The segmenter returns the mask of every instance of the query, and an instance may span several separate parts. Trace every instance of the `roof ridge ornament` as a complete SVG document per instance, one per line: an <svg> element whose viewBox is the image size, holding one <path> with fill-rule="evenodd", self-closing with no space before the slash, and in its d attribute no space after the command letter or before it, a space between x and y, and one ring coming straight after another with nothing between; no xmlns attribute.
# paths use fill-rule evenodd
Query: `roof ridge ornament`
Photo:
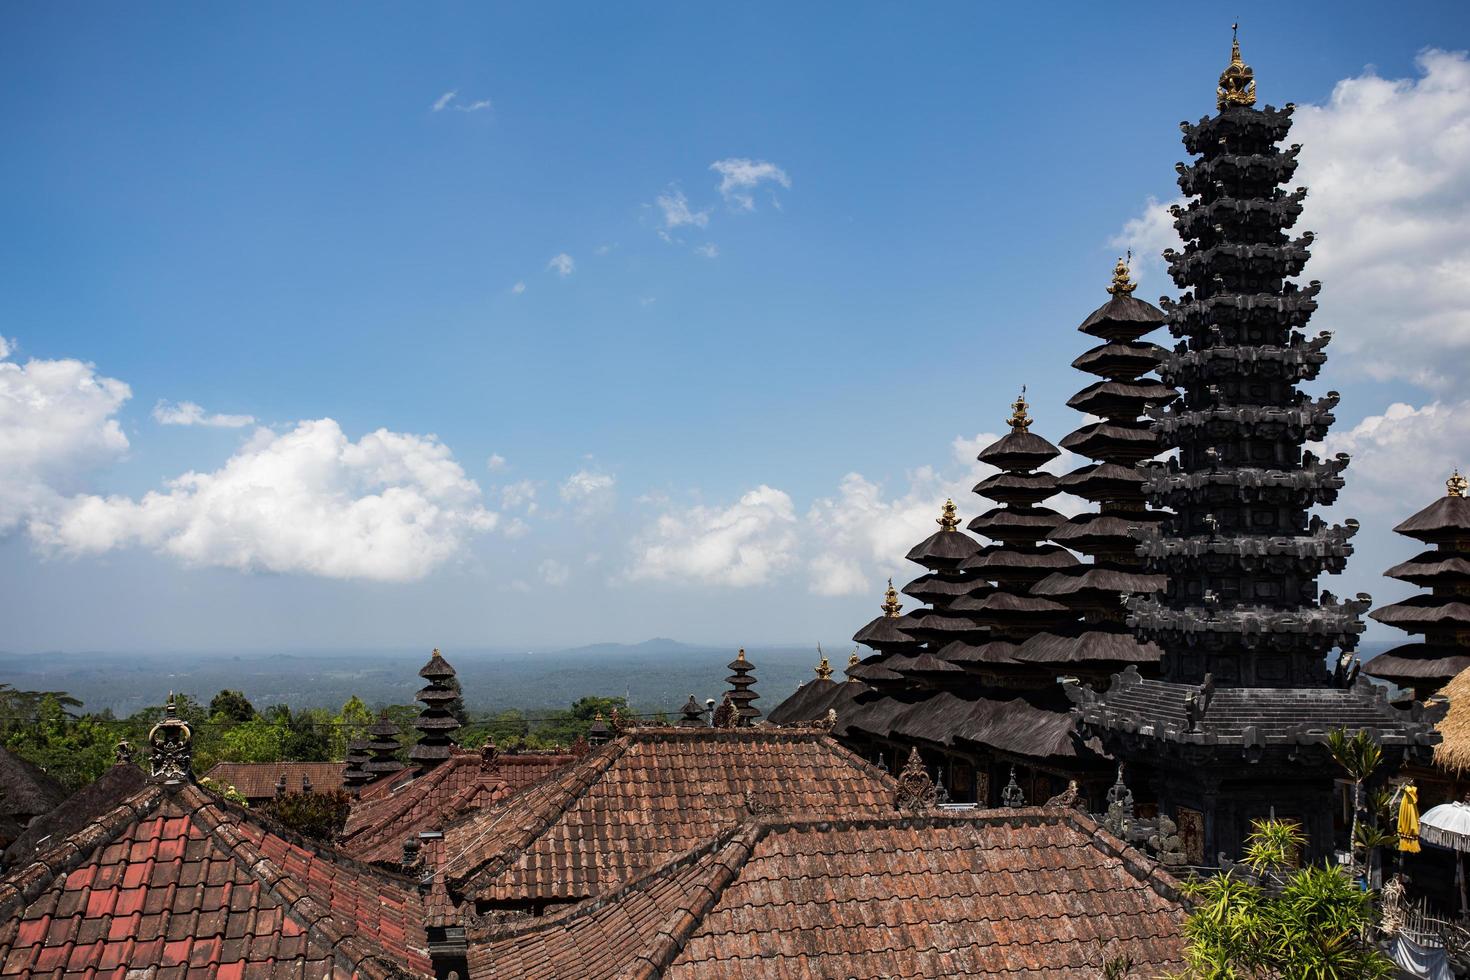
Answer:
<svg viewBox="0 0 1470 980"><path fill-rule="evenodd" d="M1222 111L1232 106L1251 107L1256 103L1256 85L1252 69L1243 62L1238 41L1238 24L1232 24L1232 56L1231 63L1220 75L1217 90L1217 108Z"/></svg>
<svg viewBox="0 0 1470 980"><path fill-rule="evenodd" d="M1461 475L1456 466L1451 476L1446 482L1447 492L1447 496L1453 498L1463 498L1468 487L1470 489L1470 481Z"/></svg>
<svg viewBox="0 0 1470 980"><path fill-rule="evenodd" d="M895 798L895 808L901 811L920 812L933 808L936 804L937 792L935 785L928 773L917 747L911 749L907 762L898 777Z"/></svg>
<svg viewBox="0 0 1470 980"><path fill-rule="evenodd" d="M893 584L893 579L889 577L884 601L880 607L886 618L898 618L902 607L898 599L898 593ZM854 658L856 655L856 650L854 650Z"/></svg>
<svg viewBox="0 0 1470 980"><path fill-rule="evenodd" d="M193 781L192 764L192 731L189 725L178 716L175 693L171 691L164 707L164 717L149 731L148 740L150 751L150 776L153 781L169 785L176 785Z"/></svg>
<svg viewBox="0 0 1470 980"><path fill-rule="evenodd" d="M958 528L961 522L957 515L957 509L951 497L947 499L942 508L942 515L936 521L941 527L943 531L952 532Z"/></svg>
<svg viewBox="0 0 1470 980"><path fill-rule="evenodd" d="M1136 283L1132 282L1130 278L1131 262L1131 248L1127 253L1127 259L1119 257L1113 271L1112 283L1105 289L1110 295L1119 296L1131 295L1137 287Z"/></svg>
<svg viewBox="0 0 1470 980"><path fill-rule="evenodd" d="M858 665L860 662L860 658L857 651L858 647L854 647L853 651L850 654L848 661L848 667L851 668Z"/></svg>
<svg viewBox="0 0 1470 980"><path fill-rule="evenodd" d="M1012 413L1006 423L1011 427L1013 432L1027 432L1033 420L1027 412L1028 404L1025 397L1027 387L1023 384L1017 398L1011 405Z"/></svg>
<svg viewBox="0 0 1470 980"><path fill-rule="evenodd" d="M819 664L814 668L816 675L819 680L830 680L833 674L833 670L826 655L818 643L817 647L820 657Z"/></svg>

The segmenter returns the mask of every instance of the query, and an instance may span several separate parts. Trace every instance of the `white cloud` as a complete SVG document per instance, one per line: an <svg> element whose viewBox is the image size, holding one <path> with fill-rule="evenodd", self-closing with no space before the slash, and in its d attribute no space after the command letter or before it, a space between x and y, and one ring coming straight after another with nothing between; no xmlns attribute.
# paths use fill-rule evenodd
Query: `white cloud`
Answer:
<svg viewBox="0 0 1470 980"><path fill-rule="evenodd" d="M692 209L684 192L676 187L671 187L668 192L657 197L656 203L662 214L664 232L684 226L705 227L709 220L709 210L698 211Z"/></svg>
<svg viewBox="0 0 1470 980"><path fill-rule="evenodd" d="M560 277L564 278L572 274L575 268L575 261L569 254L562 252L552 257L548 263L547 269L556 271Z"/></svg>
<svg viewBox="0 0 1470 980"><path fill-rule="evenodd" d="M511 288L511 292L515 295L523 294L526 290L526 284L522 281L517 281Z"/></svg>
<svg viewBox="0 0 1470 980"><path fill-rule="evenodd" d="M189 565L384 581L414 581L457 554L469 535L494 528L498 516L482 508L480 490L437 438L378 430L352 443L332 419L303 421L283 435L262 428L217 471L186 473L140 499L86 495L74 497L47 519L32 522L32 533L43 547L62 554L98 553L135 545L170 555Z"/></svg>
<svg viewBox="0 0 1470 980"><path fill-rule="evenodd" d="M239 428L254 424L254 416L233 414L209 414L198 404L187 401L176 403L169 403L160 399L155 405L152 411L153 419L163 425Z"/></svg>
<svg viewBox="0 0 1470 980"><path fill-rule="evenodd" d="M513 540L522 538L529 534L531 529L527 523L518 517L512 517L499 532L507 538Z"/></svg>
<svg viewBox="0 0 1470 980"><path fill-rule="evenodd" d="M718 257L719 253L718 246L714 243L707 243L693 249L695 253L704 257L712 259Z"/></svg>
<svg viewBox="0 0 1470 980"><path fill-rule="evenodd" d="M635 556L629 576L639 579L745 587L763 584L798 561L798 525L790 496L763 484L742 496L737 503L723 508L700 505L667 511L635 541Z"/></svg>
<svg viewBox="0 0 1470 980"><path fill-rule="evenodd" d="M32 359L22 365L6 360L14 348L12 342L0 340L0 533L7 533L23 522L41 519L61 505L64 494L77 490L85 475L121 457L129 449L129 442L114 416L131 396L130 387L122 381L98 375L94 365L73 359L43 360Z"/></svg>
<svg viewBox="0 0 1470 980"><path fill-rule="evenodd" d="M507 459L498 453L492 453L487 460L486 465L491 472L502 470L507 466Z"/></svg>
<svg viewBox="0 0 1470 980"><path fill-rule="evenodd" d="M471 113L492 108L492 102L488 98L467 103L457 101L458 95L458 90L445 91L432 105L431 111L437 113L449 108L462 112Z"/></svg>
<svg viewBox="0 0 1470 980"><path fill-rule="evenodd" d="M559 493L562 500L578 508L579 516L588 516L604 512L612 507L615 497L616 478L612 475L587 469L582 469L568 477L560 486Z"/></svg>
<svg viewBox="0 0 1470 980"><path fill-rule="evenodd" d="M14 345L12 341L0 335L0 361L10 357L14 349Z"/></svg>
<svg viewBox="0 0 1470 980"><path fill-rule="evenodd" d="M1380 380L1400 378L1443 391L1456 381L1470 351L1470 61L1465 52L1425 51L1417 58L1418 78L1389 80L1368 72L1339 82L1325 105L1299 105L1290 139L1302 144L1300 168L1291 183L1308 186L1310 192L1298 227L1318 234L1304 277L1324 281L1315 325L1335 331L1339 368ZM1155 273L1163 269L1154 256L1165 246L1179 247L1165 205L1152 200L1143 215L1130 221L1116 241L1144 255Z"/></svg>
<svg viewBox="0 0 1470 980"><path fill-rule="evenodd" d="M500 489L502 510L524 509L527 514L534 513L537 508L536 500L538 488L538 484L531 480L525 479L508 485Z"/></svg>
<svg viewBox="0 0 1470 980"><path fill-rule="evenodd" d="M1443 492L1445 480L1456 465L1464 472L1470 463L1470 400L1456 403L1436 401L1419 408L1403 403L1392 403L1383 414L1365 418L1353 428L1329 433L1324 450L1329 456L1344 451L1353 458L1345 477L1347 481L1339 508L1344 514L1375 515L1382 520L1365 521L1365 531L1382 532Z"/></svg>
<svg viewBox="0 0 1470 980"><path fill-rule="evenodd" d="M789 177L780 167L772 163L744 158L728 158L711 163L710 169L722 175L718 190L729 206L744 210L752 210L754 206L753 192L763 183L772 183L788 189L791 185Z"/></svg>
<svg viewBox="0 0 1470 980"><path fill-rule="evenodd" d="M570 570L565 564L549 558L541 562L538 569L541 579L547 584L554 587L558 587L567 583L570 578Z"/></svg>
<svg viewBox="0 0 1470 980"><path fill-rule="evenodd" d="M614 250L616 246L616 243L610 243L597 246L594 250L594 254L598 256L605 256Z"/></svg>

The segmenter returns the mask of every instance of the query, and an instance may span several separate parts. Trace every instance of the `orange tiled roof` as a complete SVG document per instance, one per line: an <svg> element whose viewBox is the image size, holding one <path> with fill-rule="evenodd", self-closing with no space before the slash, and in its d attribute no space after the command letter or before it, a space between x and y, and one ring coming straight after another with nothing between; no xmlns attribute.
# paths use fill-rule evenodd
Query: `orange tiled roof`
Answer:
<svg viewBox="0 0 1470 980"><path fill-rule="evenodd" d="M384 978L408 973L431 974L422 902L414 884L288 837L198 787L188 784L170 789L151 784L0 881L0 976L121 977L140 970L159 980L205 975L231 978L284 975Z"/></svg>
<svg viewBox="0 0 1470 980"><path fill-rule="evenodd" d="M470 974L476 979L659 976L680 980L781 976L866 977L964 976L1051 977L1090 975L1111 957L1126 953L1146 975L1182 967L1182 907L1174 879L1085 816L1071 810L1036 808L913 817L889 814L831 820L762 818L669 861L651 873L596 900L524 925L491 929L470 937Z"/></svg>
<svg viewBox="0 0 1470 980"><path fill-rule="evenodd" d="M211 781L232 786L243 796L250 800L268 799L277 795L277 784L284 775L287 793L302 793L305 779L309 779L312 791L320 793L338 790L343 787L344 764L340 762L300 762L246 763L220 762L210 769L206 776Z"/></svg>
<svg viewBox="0 0 1470 980"><path fill-rule="evenodd" d="M567 901L598 894L742 823L754 810L835 815L891 808L897 786L892 777L818 732L755 727L730 730L666 728L637 730L588 754L581 761L492 810L445 827L443 876L453 891L483 900L500 902Z"/></svg>

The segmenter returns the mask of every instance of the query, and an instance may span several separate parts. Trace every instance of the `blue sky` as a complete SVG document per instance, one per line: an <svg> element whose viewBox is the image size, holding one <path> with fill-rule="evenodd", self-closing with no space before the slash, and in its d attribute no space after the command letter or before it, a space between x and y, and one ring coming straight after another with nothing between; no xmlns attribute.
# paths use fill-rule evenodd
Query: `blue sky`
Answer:
<svg viewBox="0 0 1470 980"><path fill-rule="evenodd" d="M673 5L253 5L248 8L12 6L0 11L0 224L0 329L14 365L81 362L65 390L114 378L129 390L89 404L97 428L21 452L27 478L0 484L0 605L12 650L550 645L664 635L709 642L840 642L867 618L938 494L973 482L955 444L997 430L1018 385L1030 386L1038 430L1055 441L1082 421L1064 401L1087 381L1068 365L1087 345L1073 327L1098 303L1119 248L1138 244L1142 296L1166 293L1148 201L1171 198L1180 120L1208 113L1235 16L1264 101L1318 106L1325 228L1309 206L1302 227L1333 231L1317 326L1339 330L1327 386L1344 391L1338 430L1381 472L1424 471L1399 492L1358 472L1362 554L1338 591L1394 592L1376 573L1411 548L1382 529L1434 497L1463 435L1451 379L1465 362L1465 270L1426 259L1391 281L1434 308L1382 311L1435 338L1398 370L1404 340L1332 290L1411 255L1468 257L1466 191L1454 133L1470 123L1470 89L1455 53L1470 46L1470 8L1440 5L1241 5L1227 14L1172 5L1054 7L1046 17L1020 6L752 5L737 9ZM405 485L422 497L393 512L430 530L406 542L361 523L352 501ZM254 421L238 426L160 423L182 402ZM299 541L339 520L364 536L350 554ZM1392 112L1333 97L1344 79L1393 97ZM1352 203L1407 170L1411 178L1364 217ZM190 471L211 478L148 506L144 498ZM306 506L248 512L267 493L307 495ZM1351 178L1380 166L1388 176L1355 189ZM365 449L358 441L382 428L395 437Z"/></svg>

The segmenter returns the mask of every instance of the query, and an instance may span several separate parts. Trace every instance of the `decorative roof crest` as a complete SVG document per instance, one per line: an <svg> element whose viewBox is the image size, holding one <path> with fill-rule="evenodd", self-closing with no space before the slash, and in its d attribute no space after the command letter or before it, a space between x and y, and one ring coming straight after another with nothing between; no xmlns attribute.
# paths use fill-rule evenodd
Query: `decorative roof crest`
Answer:
<svg viewBox="0 0 1470 980"><path fill-rule="evenodd" d="M1447 497L1458 498L1463 498L1467 489L1470 488L1470 481L1460 474L1456 467L1451 477L1446 481L1447 493Z"/></svg>
<svg viewBox="0 0 1470 980"><path fill-rule="evenodd" d="M816 675L819 680L830 680L833 674L833 670L826 655L818 643L818 650L820 657L819 664L814 668Z"/></svg>
<svg viewBox="0 0 1470 980"><path fill-rule="evenodd" d="M881 606L886 618L898 618L903 605L898 601L898 593L893 584L890 576L885 594L885 600ZM856 651L854 651L853 657L856 658Z"/></svg>
<svg viewBox="0 0 1470 980"><path fill-rule="evenodd" d="M858 665L860 661L856 646L851 653L848 660L848 667L850 668Z"/></svg>
<svg viewBox="0 0 1470 980"><path fill-rule="evenodd" d="M1118 259L1113 271L1112 283L1105 289L1110 295L1131 295L1136 288L1136 284L1130 280L1131 249L1127 254L1127 261L1122 256Z"/></svg>
<svg viewBox="0 0 1470 980"><path fill-rule="evenodd" d="M1002 791L1001 796L1003 805L1008 808L1020 808L1026 805L1023 791L1016 778L1015 766L1011 765L1009 781Z"/></svg>
<svg viewBox="0 0 1470 980"><path fill-rule="evenodd" d="M936 521L944 531L954 532L961 523L957 515L957 510L953 500L947 498L942 510L941 517Z"/></svg>
<svg viewBox="0 0 1470 980"><path fill-rule="evenodd" d="M1007 422L1014 432L1024 432L1029 431L1029 427L1033 420L1027 413L1028 405L1025 399L1026 388L1024 384L1017 398L1012 404L1012 413Z"/></svg>
<svg viewBox="0 0 1470 980"><path fill-rule="evenodd" d="M1256 85L1252 69L1243 62L1238 41L1238 24L1232 24L1232 59L1230 64L1220 75L1217 90L1217 108L1222 111L1232 106L1250 107L1254 105L1256 100Z"/></svg>
<svg viewBox="0 0 1470 980"><path fill-rule="evenodd" d="M895 796L895 806L901 811L921 811L931 808L935 805L937 792L935 786L926 769L917 748L913 748L903 769L898 777L898 786Z"/></svg>
<svg viewBox="0 0 1470 980"><path fill-rule="evenodd" d="M164 707L164 717L149 731L148 740L150 751L150 776L155 781L170 785L192 781L192 732L188 724L178 717L175 694L171 691Z"/></svg>

